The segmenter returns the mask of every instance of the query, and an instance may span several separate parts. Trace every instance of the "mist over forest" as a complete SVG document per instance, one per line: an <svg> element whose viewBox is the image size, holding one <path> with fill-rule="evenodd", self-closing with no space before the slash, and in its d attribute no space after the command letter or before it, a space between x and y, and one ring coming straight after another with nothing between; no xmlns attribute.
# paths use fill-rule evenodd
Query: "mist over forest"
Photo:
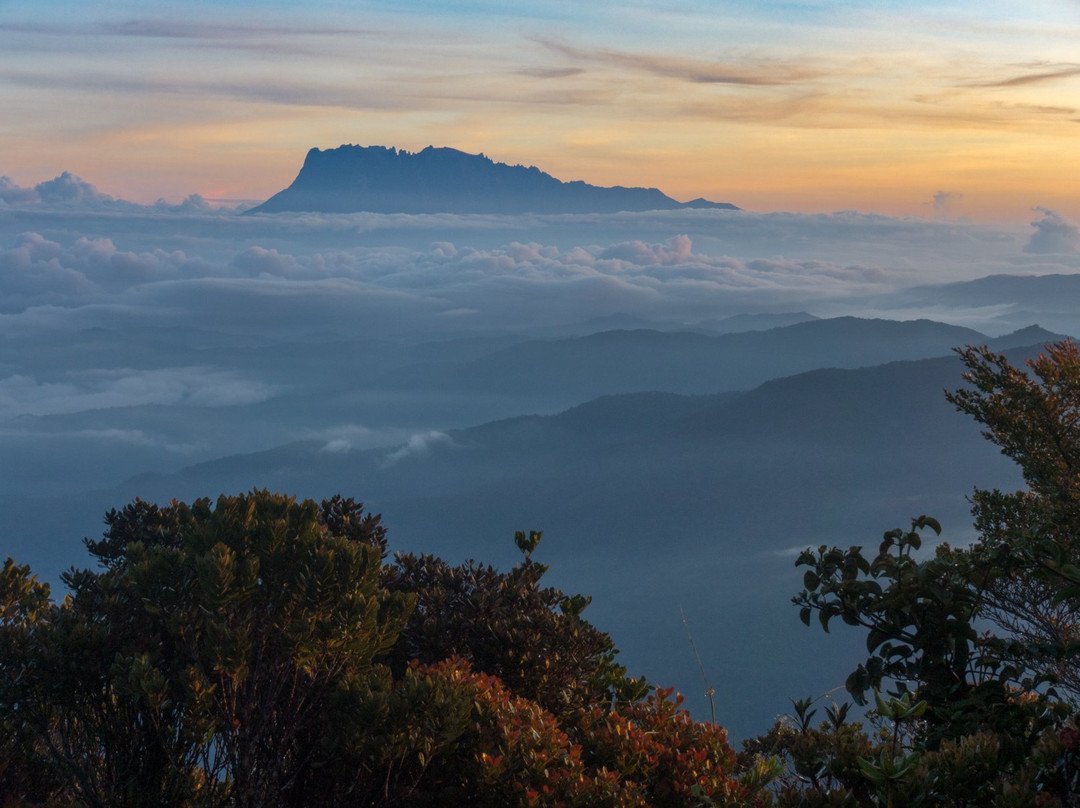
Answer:
<svg viewBox="0 0 1080 808"><path fill-rule="evenodd" d="M202 198L144 207L110 197L66 173L32 188L0 179L0 523L5 551L53 582L67 566L86 564L81 539L101 535L103 513L139 497L159 502L264 488L318 499L340 492L383 514L391 549L513 565L515 530L544 530L541 558L554 586L594 596L587 617L612 636L628 669L685 692L695 716L707 715L701 674L686 638L684 613L717 696L718 720L740 737L762 730L795 698L838 686L858 655L858 638L832 637L830 657L810 667L798 661L823 647L800 623L789 599L801 586L792 561L807 545L875 543L884 531L927 513L943 522L942 540L961 545L973 537L966 497L974 487L1013 489L1022 483L1016 470L942 394L962 384L954 347L986 343L1017 361L1080 329L1080 243L1075 226L1051 210L1037 210L1025 226L856 213L802 214L701 209L585 214L254 213L212 207Z"/></svg>

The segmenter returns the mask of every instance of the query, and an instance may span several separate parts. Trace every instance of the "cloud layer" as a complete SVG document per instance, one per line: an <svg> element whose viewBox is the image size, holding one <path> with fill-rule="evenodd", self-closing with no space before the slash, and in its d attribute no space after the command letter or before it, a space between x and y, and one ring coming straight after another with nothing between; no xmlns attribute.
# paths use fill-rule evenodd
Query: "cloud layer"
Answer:
<svg viewBox="0 0 1080 808"><path fill-rule="evenodd" d="M267 341L311 332L365 335L535 329L619 314L656 322L689 324L748 311L812 310L819 314L856 313L866 301L912 285L968 279L994 273L1076 271L1079 241L1076 226L1047 208L1029 229L841 213L809 215L696 211L574 216L325 215L313 214L244 217L198 207L139 206L114 200L68 174L28 190L8 181L0 185L10 208L0 219L0 334L10 339L42 330L69 333L92 328L171 328L256 336ZM944 207L954 196L941 191L936 200Z"/></svg>

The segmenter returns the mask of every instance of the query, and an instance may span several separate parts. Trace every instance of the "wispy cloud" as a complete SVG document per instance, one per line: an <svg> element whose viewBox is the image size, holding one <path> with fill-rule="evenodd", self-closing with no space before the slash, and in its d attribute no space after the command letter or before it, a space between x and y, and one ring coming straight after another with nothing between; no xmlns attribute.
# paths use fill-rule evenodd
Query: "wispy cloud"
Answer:
<svg viewBox="0 0 1080 808"><path fill-rule="evenodd" d="M964 196L962 193L946 191L942 191L935 192L932 198L932 206L935 214L942 216L947 216L951 214L954 206L958 203L963 200Z"/></svg>
<svg viewBox="0 0 1080 808"><path fill-rule="evenodd" d="M582 68L570 67L564 67L542 68L535 67L531 68L523 68L515 71L520 75L544 79L560 79L580 75L585 72Z"/></svg>
<svg viewBox="0 0 1080 808"><path fill-rule="evenodd" d="M578 47L543 38L535 40L552 51L585 63L598 64L700 84L725 84L747 86L776 86L796 84L821 76L823 71L798 64L769 60L714 61L673 56L669 54L628 52L606 48L588 48Z"/></svg>
<svg viewBox="0 0 1080 808"><path fill-rule="evenodd" d="M395 465L407 459L421 457L429 453L433 446L454 446L453 441L449 435L438 431L431 431L424 433L418 433L411 436L406 444L387 454L382 464L383 469Z"/></svg>
<svg viewBox="0 0 1080 808"><path fill-rule="evenodd" d="M1016 66L1028 68L1025 72L1003 78L969 82L963 85L969 87L1004 88L1013 87L1022 87L1027 85L1047 83L1069 78L1080 76L1080 64L1062 64L1054 65Z"/></svg>
<svg viewBox="0 0 1080 808"><path fill-rule="evenodd" d="M421 102L413 94L397 94L383 87L358 86L351 82L337 85L312 80L290 79L269 83L259 79L243 80L222 80L218 77L199 80L180 75L166 77L125 73L86 73L78 75L58 76L50 72L32 72L16 70L0 70L0 80L15 85L39 89L63 89L142 95L172 95L203 99L217 97L304 107L335 107L357 109L381 109L386 110L416 108Z"/></svg>
<svg viewBox="0 0 1080 808"><path fill-rule="evenodd" d="M27 421L15 426L0 427L0 441L26 442L31 441L41 446L46 443L63 444L69 447L74 443L88 443L98 448L111 447L129 447L141 449L163 450L177 455L190 455L206 448L190 443L174 441L165 436L141 429L121 427L58 429L35 428L41 423Z"/></svg>
<svg viewBox="0 0 1080 808"><path fill-rule="evenodd" d="M14 375L0 380L0 419L10 419L20 415L49 415L152 404L185 405L197 407L222 407L246 405L265 400L274 394L273 388L263 383L246 379L234 372L204 367L183 367L153 370L113 369L76 371L57 381L42 381L26 375Z"/></svg>
<svg viewBox="0 0 1080 808"><path fill-rule="evenodd" d="M309 26L255 25L248 23L222 22L208 23L186 20L144 18L102 24L96 29L104 33L119 36L211 40L219 40L252 37L278 36L291 38L299 36L334 37L347 37L376 34L376 30L344 26Z"/></svg>
<svg viewBox="0 0 1080 808"><path fill-rule="evenodd" d="M159 18L141 18L112 22L101 22L90 25L55 22L0 22L0 32L51 36L84 38L89 35L125 37L222 41L252 38L280 37L291 39L297 37L348 37L378 34L377 30L345 26L290 26L270 24L258 25L220 20L213 22Z"/></svg>

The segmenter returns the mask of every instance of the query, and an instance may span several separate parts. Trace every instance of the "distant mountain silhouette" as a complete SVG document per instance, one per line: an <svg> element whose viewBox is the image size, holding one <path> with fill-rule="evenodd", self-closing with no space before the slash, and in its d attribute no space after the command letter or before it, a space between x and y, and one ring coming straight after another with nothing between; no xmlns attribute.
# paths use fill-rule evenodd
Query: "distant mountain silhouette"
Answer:
<svg viewBox="0 0 1080 808"><path fill-rule="evenodd" d="M783 312L781 313L747 313L699 322L693 326L693 330L704 331L721 334L730 333L738 333L750 331L763 331L821 319L807 312Z"/></svg>
<svg viewBox="0 0 1080 808"><path fill-rule="evenodd" d="M450 148L427 147L416 154L390 147L345 145L331 150L310 149L300 172L291 185L247 213L273 213L295 211L339 213L364 212L391 213L595 213L696 208L739 210L735 205L698 199L682 204L654 188L597 187L581 181L563 182L534 167L512 166Z"/></svg>
<svg viewBox="0 0 1080 808"><path fill-rule="evenodd" d="M407 452L388 449L328 451L323 440L295 442L261 452L225 457L165 474L141 476L118 487L108 501L183 499L258 486L310 496L352 485L372 507L384 511L395 532L396 550L425 541L453 542L453 553L488 556L502 524L541 523L552 530L547 556L579 557L593 551L610 555L613 540L627 554L650 551L656 526L663 525L670 549L704 557L706 541L710 550L773 551L817 541L827 532L852 536L914 513L948 516L953 529L969 525L967 495L973 485L1014 487L1021 482L1012 464L981 436L977 425L945 401L942 390L962 386L960 359L950 356L850 369L823 369L772 380L748 392L690 396L654 392L602 397L550 416L524 415L446 432L442 439ZM1008 351L1009 360L1020 363L1039 347ZM813 524L810 536L798 531Z"/></svg>
<svg viewBox="0 0 1080 808"><path fill-rule="evenodd" d="M1043 345L1068 339L1072 339L1072 337L1047 330L1036 324L1027 327L1002 336L989 341L988 346L995 351L1000 351L1033 345Z"/></svg>
<svg viewBox="0 0 1080 808"><path fill-rule="evenodd" d="M911 304L930 303L971 306L991 306L1005 303L1025 307L1035 307L1049 304L1066 305L1075 308L1080 304L1080 274L1009 275L999 274L986 276L972 280L938 285L914 287L896 296L903 301Z"/></svg>
<svg viewBox="0 0 1080 808"><path fill-rule="evenodd" d="M1035 322L1046 328L1059 333L1080 334L1080 274L1002 275L987 276L968 281L913 287L894 294L878 303L888 307L922 310L939 307L961 309L981 308L989 311L997 308L996 320L997 330L1014 329Z"/></svg>
<svg viewBox="0 0 1080 808"><path fill-rule="evenodd" d="M811 320L769 330L722 334L690 332L663 332L645 329L606 331L575 338L524 341L460 363L421 363L399 367L376 377L373 384L381 389L403 391L457 391L470 394L529 395L549 406L565 405L599 396L656 390L682 394L700 394L749 389L770 379L825 367L853 368L902 359L922 359L949 355L955 346L988 344L997 349L1061 339L1042 329L994 340L975 330L927 320L903 321L841 317ZM562 397L557 402L548 399L554 392Z"/></svg>

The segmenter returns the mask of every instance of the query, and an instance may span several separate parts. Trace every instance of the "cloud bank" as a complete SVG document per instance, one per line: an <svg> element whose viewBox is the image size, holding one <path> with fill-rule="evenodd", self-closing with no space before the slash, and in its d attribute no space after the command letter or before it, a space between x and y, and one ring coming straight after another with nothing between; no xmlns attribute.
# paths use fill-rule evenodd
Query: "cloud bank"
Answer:
<svg viewBox="0 0 1080 808"><path fill-rule="evenodd" d="M242 217L191 203L174 207L121 204L69 174L28 189L0 181L7 212L0 211L0 338L16 340L46 333L73 334L95 328L214 333L270 342L310 334L365 335L440 334L549 328L613 315L628 315L648 322L688 325L740 313L807 310L822 316L865 313L868 303L905 287L970 279L991 274L1074 272L1080 269L1077 227L1047 208L1029 229L838 212L808 215L690 210L644 213L551 216L351 215L308 214ZM934 202L943 211L958 195L940 191Z"/></svg>
<svg viewBox="0 0 1080 808"><path fill-rule="evenodd" d="M79 310L86 328L101 315L123 320L251 332L340 329L345 332L418 329L509 328L521 323L565 322L618 313L665 318L703 319L716 311L851 294L854 290L877 286L906 271L875 265L777 257L746 260L697 252L690 237L682 233L658 243L633 240L608 245L563 247L518 241L492 250L439 242L419 251L384 248L318 251L304 255L260 246L245 247L224 264L215 264L178 250L131 251L118 249L112 240L81 237L66 245L32 232L18 235L0 254L0 311L13 315L45 315L47 307Z"/></svg>
<svg viewBox="0 0 1080 808"><path fill-rule="evenodd" d="M114 212L200 213L204 214L219 210L226 214L244 207L216 208L199 194L191 194L179 204L173 205L161 200L152 206L141 205L103 193L90 183L65 170L56 177L29 188L20 186L7 176L0 176L0 211L7 209L48 209L71 212L103 211Z"/></svg>

